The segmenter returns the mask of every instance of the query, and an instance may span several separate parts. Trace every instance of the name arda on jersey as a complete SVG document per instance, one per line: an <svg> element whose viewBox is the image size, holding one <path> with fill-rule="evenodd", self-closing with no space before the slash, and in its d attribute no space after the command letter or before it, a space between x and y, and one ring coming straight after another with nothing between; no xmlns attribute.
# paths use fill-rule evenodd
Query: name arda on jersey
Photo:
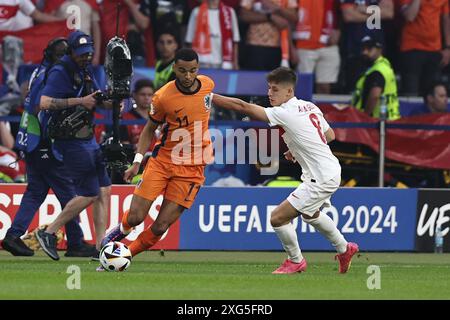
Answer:
<svg viewBox="0 0 450 320"><path fill-rule="evenodd" d="M298 107L298 111L301 112L309 112L314 110L315 106L311 104L306 104L304 105L299 105Z"/></svg>

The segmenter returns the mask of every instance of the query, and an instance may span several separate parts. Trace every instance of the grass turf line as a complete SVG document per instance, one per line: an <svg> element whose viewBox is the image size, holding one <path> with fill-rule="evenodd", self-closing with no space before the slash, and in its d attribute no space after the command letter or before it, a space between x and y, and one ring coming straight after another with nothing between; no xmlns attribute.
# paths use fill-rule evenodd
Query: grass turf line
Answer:
<svg viewBox="0 0 450 320"><path fill-rule="evenodd" d="M317 299L450 299L450 254L380 253L362 253L355 257L348 275L337 274L337 263L332 252L315 253L311 252L303 253L309 263L306 273L291 275L272 275L271 272L286 258L283 252L188 252L166 251L163 257L156 251L146 252L134 258L129 269L121 273L104 272L100 273L95 271L97 263L85 258L64 258L61 251L61 260L57 262L51 260L40 251L33 257L14 257L5 251L0 251L0 299L119 299L205 300L220 299L290 300ZM366 272L369 265L379 265L381 272L381 290L371 290L367 289L367 280L370 275ZM69 290L66 285L66 280L72 275L66 272L69 265L78 265L81 270L81 290Z"/></svg>

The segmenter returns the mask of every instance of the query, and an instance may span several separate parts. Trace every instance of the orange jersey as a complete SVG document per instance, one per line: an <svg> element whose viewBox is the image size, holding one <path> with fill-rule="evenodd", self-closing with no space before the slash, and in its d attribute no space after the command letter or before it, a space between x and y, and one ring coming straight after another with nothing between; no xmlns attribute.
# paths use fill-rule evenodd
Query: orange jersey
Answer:
<svg viewBox="0 0 450 320"><path fill-rule="evenodd" d="M207 76L200 75L196 78L201 82L199 88L193 93L185 93L179 90L175 81L171 81L157 91L152 98L152 103L150 113L149 113L151 120L157 123L167 123L164 129L159 144L155 146L153 153L153 157L160 161L180 165L204 165L212 162L213 158L212 153L212 145L208 130L208 123L210 115L210 103L207 95L212 92L215 83Z"/></svg>

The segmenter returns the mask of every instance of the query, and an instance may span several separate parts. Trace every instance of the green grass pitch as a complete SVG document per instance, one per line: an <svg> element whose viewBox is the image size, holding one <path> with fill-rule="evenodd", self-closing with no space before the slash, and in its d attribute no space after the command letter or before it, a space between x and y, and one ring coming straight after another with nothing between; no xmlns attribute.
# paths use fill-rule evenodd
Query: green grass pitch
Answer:
<svg viewBox="0 0 450 320"><path fill-rule="evenodd" d="M283 252L186 252L168 251L162 256L159 251L146 252L134 258L129 269L121 273L104 272L100 273L95 271L97 263L85 258L64 258L61 251L61 260L57 262L51 260L40 251L33 257L14 257L0 250L0 299L110 299L217 300L225 299L230 300L252 299L259 300L348 299L450 299L450 254L380 253L361 253L354 258L349 274L342 275L337 273L337 264L334 260L334 254L330 252L315 253L305 252L309 267L305 273L292 275L272 275L271 272L286 258ZM81 271L80 289L69 290L65 284L71 275L66 270L71 265L78 265ZM380 289L368 290L367 281L370 276L367 269L371 265L377 265L380 269Z"/></svg>

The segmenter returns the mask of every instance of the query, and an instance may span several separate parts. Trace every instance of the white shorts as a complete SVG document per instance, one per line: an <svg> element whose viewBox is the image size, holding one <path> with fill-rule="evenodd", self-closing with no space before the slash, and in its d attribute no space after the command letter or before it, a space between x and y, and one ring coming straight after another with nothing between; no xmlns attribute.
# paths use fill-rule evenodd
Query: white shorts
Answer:
<svg viewBox="0 0 450 320"><path fill-rule="evenodd" d="M315 83L336 83L338 79L340 64L340 58L338 46L331 46L313 50L297 49L297 54L300 61L297 67L297 71L301 73L315 73Z"/></svg>
<svg viewBox="0 0 450 320"><path fill-rule="evenodd" d="M288 196L287 200L296 210L305 215L312 216L322 207L327 207L331 206L330 199L334 192L339 188L341 179L340 175L328 181L320 184L316 182L306 181L302 183Z"/></svg>

